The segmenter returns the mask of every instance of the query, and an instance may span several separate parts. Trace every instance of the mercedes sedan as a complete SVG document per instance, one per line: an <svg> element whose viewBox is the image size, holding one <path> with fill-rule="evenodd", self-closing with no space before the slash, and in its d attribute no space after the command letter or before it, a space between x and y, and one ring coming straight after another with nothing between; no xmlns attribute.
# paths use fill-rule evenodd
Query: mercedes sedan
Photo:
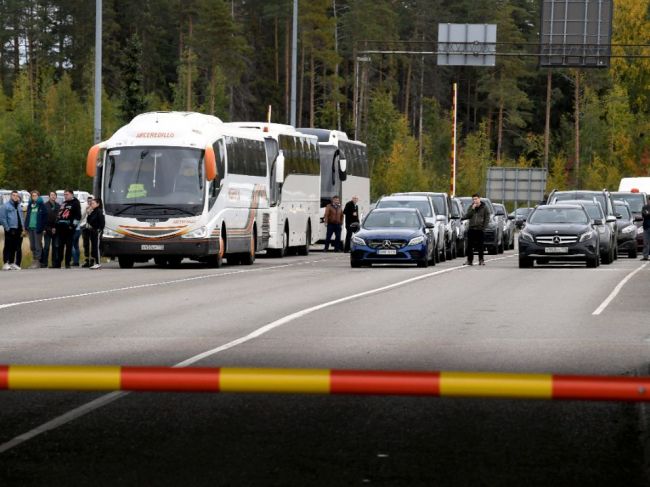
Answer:
<svg viewBox="0 0 650 487"><path fill-rule="evenodd" d="M519 268L532 267L536 259L542 262L557 261L579 261L586 262L587 267L597 267L600 263L600 244L597 226L604 223L600 220L592 221L585 208L581 205L556 204L538 206L529 216L526 223L519 236Z"/></svg>
<svg viewBox="0 0 650 487"><path fill-rule="evenodd" d="M408 208L390 208L382 209L376 208L368 214L361 225L352 224L360 229L352 236L350 262L352 267L370 266L374 263L415 263L419 267L427 267L430 263L435 264L435 260L433 235L430 231L434 224L430 222L426 222L419 210Z"/></svg>

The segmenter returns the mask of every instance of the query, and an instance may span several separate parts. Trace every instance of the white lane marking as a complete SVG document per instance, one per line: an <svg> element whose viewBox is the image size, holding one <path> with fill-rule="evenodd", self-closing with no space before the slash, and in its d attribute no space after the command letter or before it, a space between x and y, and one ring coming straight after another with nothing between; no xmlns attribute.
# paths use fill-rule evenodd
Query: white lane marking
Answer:
<svg viewBox="0 0 650 487"><path fill-rule="evenodd" d="M174 365L172 367L182 368L194 364L203 359L245 343L288 323L304 316L335 305L407 285L425 279L469 267L461 265L421 275L391 284L327 302L293 313L272 322L242 337L215 348L196 355ZM41 434L59 427L102 407L131 393L126 391L115 391L88 402L0 445L0 453L3 453ZM503 260L513 256L506 256L487 260L487 262Z"/></svg>
<svg viewBox="0 0 650 487"><path fill-rule="evenodd" d="M303 261L294 263L284 264L266 267L258 267L250 269L210 274L166 281L136 285L90 292L39 299L4 304L0 304L0 310L17 306L54 301L72 299L91 296L132 290L146 288L163 286L194 281L246 273L257 272L268 270L272 270L300 265L316 263L328 259L323 259L312 261Z"/></svg>
<svg viewBox="0 0 650 487"><path fill-rule="evenodd" d="M637 273L645 268L648 264L647 262L636 269L623 278L610 294L592 314L592 315L596 316L601 314L618 294L625 284Z"/></svg>

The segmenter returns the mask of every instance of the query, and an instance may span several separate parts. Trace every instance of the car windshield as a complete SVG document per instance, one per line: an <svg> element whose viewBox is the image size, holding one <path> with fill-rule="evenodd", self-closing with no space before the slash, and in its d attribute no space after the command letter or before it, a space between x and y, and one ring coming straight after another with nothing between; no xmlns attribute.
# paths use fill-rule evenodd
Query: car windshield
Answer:
<svg viewBox="0 0 650 487"><path fill-rule="evenodd" d="M433 217L432 212L430 204L428 199L424 199L412 200L384 199L380 200L378 204L377 203L377 208L411 208L420 210L420 213L425 217Z"/></svg>
<svg viewBox="0 0 650 487"><path fill-rule="evenodd" d="M555 195L556 201L581 200L592 201L596 200L600 205L604 212L606 211L607 205L606 197L603 193L599 192L588 193L575 193L570 192L566 193L559 193Z"/></svg>
<svg viewBox="0 0 650 487"><path fill-rule="evenodd" d="M538 208L531 216L528 220L530 224L551 224L574 223L585 224L589 223L588 216L583 209L577 208L552 208Z"/></svg>
<svg viewBox="0 0 650 487"><path fill-rule="evenodd" d="M494 206L496 215L505 215L505 209L502 205L498 204L495 204Z"/></svg>
<svg viewBox="0 0 650 487"><path fill-rule="evenodd" d="M524 217L528 215L530 213L531 209L529 208L518 208L515 213L517 217Z"/></svg>
<svg viewBox="0 0 650 487"><path fill-rule="evenodd" d="M584 207L591 219L595 220L596 219L604 219L604 216L601 209L600 205L592 204L586 204L588 205L583 205Z"/></svg>
<svg viewBox="0 0 650 487"><path fill-rule="evenodd" d="M630 220L632 217L630 212L628 206L624 205L615 205L616 212L622 215L623 219Z"/></svg>
<svg viewBox="0 0 650 487"><path fill-rule="evenodd" d="M368 229L379 228L418 228L421 226L421 222L416 212L398 211L372 211L367 216L363 226Z"/></svg>
<svg viewBox="0 0 650 487"><path fill-rule="evenodd" d="M436 196L432 196L432 199L436 214L439 215L445 215L446 213L445 208L444 210L445 202L445 197L442 195L434 195Z"/></svg>
<svg viewBox="0 0 650 487"><path fill-rule="evenodd" d="M626 201L629 205L632 212L636 213L640 213L644 204L644 196L639 193L613 193L612 195L615 199L622 200Z"/></svg>
<svg viewBox="0 0 650 487"><path fill-rule="evenodd" d="M150 216L173 215L196 215L201 213L203 208L205 188L203 169L202 151L197 149L170 147L132 147L108 150L104 179L104 201L106 214L143 215Z"/></svg>

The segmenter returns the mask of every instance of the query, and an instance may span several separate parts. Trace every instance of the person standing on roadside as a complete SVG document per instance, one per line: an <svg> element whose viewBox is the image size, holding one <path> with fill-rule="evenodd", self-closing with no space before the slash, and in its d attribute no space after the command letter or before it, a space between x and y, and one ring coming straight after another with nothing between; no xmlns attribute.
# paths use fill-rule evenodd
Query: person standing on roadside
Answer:
<svg viewBox="0 0 650 487"><path fill-rule="evenodd" d="M102 202L100 198L97 198L92 200L90 204L92 207L91 211L88 215L86 225L86 229L89 239L91 251L90 269L97 269L101 268L100 252L99 251L101 235L105 225L105 218L103 213Z"/></svg>
<svg viewBox="0 0 650 487"><path fill-rule="evenodd" d="M644 239L643 256L641 260L646 261L650 259L650 195L647 199L647 204L643 206L642 210L643 224L643 231Z"/></svg>
<svg viewBox="0 0 650 487"><path fill-rule="evenodd" d="M340 198L337 196L333 196L330 204L328 204L325 210L324 221L327 226L326 237L324 251L328 251L331 238L333 234L335 238L334 243L334 248L335 252L341 252L341 233L344 217L340 202Z"/></svg>
<svg viewBox="0 0 650 487"><path fill-rule="evenodd" d="M34 189L31 193L31 200L28 206L25 223L30 243L30 249L33 259L30 269L35 269L41 267L40 261L42 256L43 244L43 233L47 223L48 213L46 208L40 197L40 192Z"/></svg>
<svg viewBox="0 0 650 487"><path fill-rule="evenodd" d="M55 228L58 236L59 244L58 268L63 262L66 269L71 267L73 240L75 231L81 219L81 212L80 203L71 189L64 190L64 201L60 207Z"/></svg>
<svg viewBox="0 0 650 487"><path fill-rule="evenodd" d="M0 223L4 227L5 239L3 251L3 270L21 270L18 259L18 251L22 244L25 224L21 206L21 199L18 191L11 191L10 200L0 207Z"/></svg>
<svg viewBox="0 0 650 487"><path fill-rule="evenodd" d="M83 242L84 258L84 262L82 267L87 268L91 267L91 237L90 232L87 226L87 220L89 216L93 210L93 198L89 196L87 199L87 206L80 223L82 242ZM74 260L74 254L73 256L73 262Z"/></svg>
<svg viewBox="0 0 650 487"><path fill-rule="evenodd" d="M346 232L344 249L345 253L350 252L350 245L352 234L354 233L350 228L353 223L359 223L358 197L354 195L349 202L347 202L344 208L343 213L345 217L345 224Z"/></svg>
<svg viewBox="0 0 650 487"><path fill-rule="evenodd" d="M472 204L462 219L469 220L467 260L464 265L473 265L473 254L476 249L479 255L479 265L485 265L484 258L484 233L488 226L489 222L489 211L485 203L481 201L479 193L472 194Z"/></svg>
<svg viewBox="0 0 650 487"><path fill-rule="evenodd" d="M47 219L44 234L44 242L43 251L41 255L41 267L48 267L50 252L50 247L52 250L52 267L59 267L58 258L58 240L55 227L60 206L57 201L57 196L56 192L49 192L49 199L44 203L47 213Z"/></svg>

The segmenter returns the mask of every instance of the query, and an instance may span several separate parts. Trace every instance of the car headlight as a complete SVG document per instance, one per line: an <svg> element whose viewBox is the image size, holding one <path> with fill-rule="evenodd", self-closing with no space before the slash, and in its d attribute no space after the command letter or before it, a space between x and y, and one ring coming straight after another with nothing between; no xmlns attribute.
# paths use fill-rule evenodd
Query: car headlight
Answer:
<svg viewBox="0 0 650 487"><path fill-rule="evenodd" d="M592 230L590 230L580 235L579 242L583 242L591 239L595 236L595 232Z"/></svg>
<svg viewBox="0 0 650 487"><path fill-rule="evenodd" d="M366 246L366 243L364 239L359 237L355 235L353 235L351 239L354 244L359 245Z"/></svg>
<svg viewBox="0 0 650 487"><path fill-rule="evenodd" d="M425 239L424 236L419 236L411 239L408 244L409 246L414 245L418 245L424 242Z"/></svg>
<svg viewBox="0 0 650 487"><path fill-rule="evenodd" d="M124 235L121 234L107 227L105 227L102 233L102 237L105 238L124 238Z"/></svg>
<svg viewBox="0 0 650 487"><path fill-rule="evenodd" d="M193 230L182 236L182 238L207 238L208 232L207 227L203 226Z"/></svg>
<svg viewBox="0 0 650 487"><path fill-rule="evenodd" d="M523 229L520 233L520 238L523 240L531 242L534 242L534 237L528 232L524 230Z"/></svg>
<svg viewBox="0 0 650 487"><path fill-rule="evenodd" d="M637 228L633 225L630 225L622 229L621 233L625 234L629 234L634 232L636 229Z"/></svg>

